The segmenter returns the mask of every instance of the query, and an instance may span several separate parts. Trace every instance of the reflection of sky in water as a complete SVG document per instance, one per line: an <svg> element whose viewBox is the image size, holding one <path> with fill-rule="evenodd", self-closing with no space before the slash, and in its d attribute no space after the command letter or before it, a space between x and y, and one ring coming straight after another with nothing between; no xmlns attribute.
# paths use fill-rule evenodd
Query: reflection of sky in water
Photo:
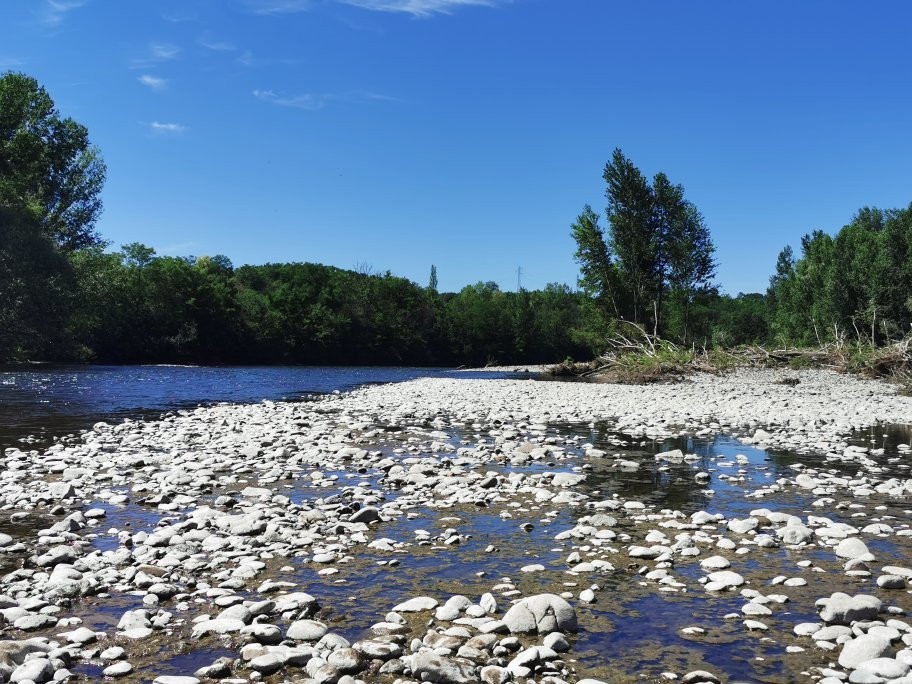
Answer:
<svg viewBox="0 0 912 684"><path fill-rule="evenodd" d="M239 367L64 365L31 367L0 367L0 448L15 444L18 439L32 435L57 436L87 428L99 420L117 421L126 417L154 416L164 412L215 402L257 402L263 400L296 400L314 394L348 390L364 384L396 382L422 377L479 378L532 377L528 374L460 372L437 368L270 366Z"/></svg>

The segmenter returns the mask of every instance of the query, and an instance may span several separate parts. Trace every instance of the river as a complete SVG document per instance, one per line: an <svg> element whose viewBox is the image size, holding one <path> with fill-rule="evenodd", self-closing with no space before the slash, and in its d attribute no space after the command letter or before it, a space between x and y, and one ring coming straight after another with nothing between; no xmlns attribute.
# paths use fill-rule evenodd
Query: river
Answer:
<svg viewBox="0 0 912 684"><path fill-rule="evenodd" d="M165 412L220 402L247 403L265 400L302 400L309 396L347 390L365 384L399 382L421 377L496 378L532 376L528 373L476 372L441 368L391 367L233 366L103 365L37 365L0 367L0 449L24 440L44 444L56 437L84 429L99 421L117 421L127 418L153 417Z"/></svg>

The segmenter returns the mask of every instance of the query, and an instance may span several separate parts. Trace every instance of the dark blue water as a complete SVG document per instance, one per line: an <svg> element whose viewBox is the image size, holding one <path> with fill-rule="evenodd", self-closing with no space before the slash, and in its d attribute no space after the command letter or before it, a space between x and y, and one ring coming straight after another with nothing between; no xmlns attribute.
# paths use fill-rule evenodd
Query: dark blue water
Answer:
<svg viewBox="0 0 912 684"><path fill-rule="evenodd" d="M219 402L257 402L263 400L300 400L310 395L348 390L364 384L398 382L421 377L487 378L532 377L530 373L478 373L439 368L375 367L317 367L287 366L251 367L65 365L0 368L0 448L14 444L26 437L34 436L46 440L90 427L94 422L153 416L165 412Z"/></svg>

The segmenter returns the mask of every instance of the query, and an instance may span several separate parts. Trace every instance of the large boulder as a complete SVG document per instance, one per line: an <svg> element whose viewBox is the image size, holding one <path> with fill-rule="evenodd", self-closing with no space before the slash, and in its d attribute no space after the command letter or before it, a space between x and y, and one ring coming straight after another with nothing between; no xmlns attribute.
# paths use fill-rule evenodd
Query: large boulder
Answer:
<svg viewBox="0 0 912 684"><path fill-rule="evenodd" d="M835 592L828 598L818 599L817 604L821 618L825 623L850 625L853 621L875 619L880 612L882 605L881 600L874 596L860 594L853 597L841 592Z"/></svg>
<svg viewBox="0 0 912 684"><path fill-rule="evenodd" d="M541 594L520 600L509 609L503 619L511 633L533 633L546 634L557 631L564 632L578 632L578 627L576 613L572 606L559 596L552 594Z"/></svg>
<svg viewBox="0 0 912 684"><path fill-rule="evenodd" d="M26 661L15 669L10 676L9 682L30 682L36 684L41 684L52 680L55 672L54 667L48 659L39 657Z"/></svg>
<svg viewBox="0 0 912 684"><path fill-rule="evenodd" d="M864 662L879 658L890 649L890 641L887 637L875 634L864 634L845 643L839 656L838 661L839 665L848 669L855 669Z"/></svg>
<svg viewBox="0 0 912 684"><path fill-rule="evenodd" d="M867 547L862 540L856 537L848 537L840 542L835 548L835 552L838 557L852 560L871 561L875 560L874 555L870 553Z"/></svg>

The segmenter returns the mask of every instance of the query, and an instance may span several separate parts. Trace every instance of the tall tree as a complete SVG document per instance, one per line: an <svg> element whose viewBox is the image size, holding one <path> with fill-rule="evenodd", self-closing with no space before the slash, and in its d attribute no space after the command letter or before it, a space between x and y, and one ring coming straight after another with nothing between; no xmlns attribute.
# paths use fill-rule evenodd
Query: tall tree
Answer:
<svg viewBox="0 0 912 684"><path fill-rule="evenodd" d="M663 232L664 240L662 266L672 300L679 309L683 327L682 338L686 344L690 338L690 318L693 305L698 297L712 288L716 265L714 258L715 249L703 216L693 204L683 199L683 188L677 185L679 198ZM657 198L662 197L657 185ZM660 198L657 205L663 204Z"/></svg>
<svg viewBox="0 0 912 684"><path fill-rule="evenodd" d="M0 204L25 207L35 216L46 235L67 252L100 242L93 228L102 208L100 193L105 179L105 166L97 149L90 144L87 129L70 118L62 118L48 93L35 79L20 73L7 72L0 77Z"/></svg>
<svg viewBox="0 0 912 684"><path fill-rule="evenodd" d="M674 285L666 281L671 265L671 250L675 249L674 241L686 214L686 205L682 186L672 184L665 174L661 172L654 177L652 188L653 198L653 218L658 241L659 255L655 265L656 269L655 277L656 287L654 312L656 319L656 328L662 319L665 291Z"/></svg>
<svg viewBox="0 0 912 684"><path fill-rule="evenodd" d="M611 253L602 228L599 224L599 216L589 205L585 205L583 211L571 225L571 234L577 245L575 260L580 266L581 274L579 282L585 292L596 299L605 316L618 317L620 313L618 306L618 294L617 269L611 258Z"/></svg>
<svg viewBox="0 0 912 684"><path fill-rule="evenodd" d="M431 267L429 280L428 287L429 292L436 293L438 289L438 281L436 265L431 264Z"/></svg>
<svg viewBox="0 0 912 684"><path fill-rule="evenodd" d="M656 219L654 194L646 178L634 164L619 149L615 149L610 162L605 166L603 177L607 184L606 194L608 205L606 213L611 227L610 247L616 256L622 279L628 283L631 297L631 310L629 314L634 322L641 323L649 319L648 312L657 301L660 287L662 237L660 227Z"/></svg>

